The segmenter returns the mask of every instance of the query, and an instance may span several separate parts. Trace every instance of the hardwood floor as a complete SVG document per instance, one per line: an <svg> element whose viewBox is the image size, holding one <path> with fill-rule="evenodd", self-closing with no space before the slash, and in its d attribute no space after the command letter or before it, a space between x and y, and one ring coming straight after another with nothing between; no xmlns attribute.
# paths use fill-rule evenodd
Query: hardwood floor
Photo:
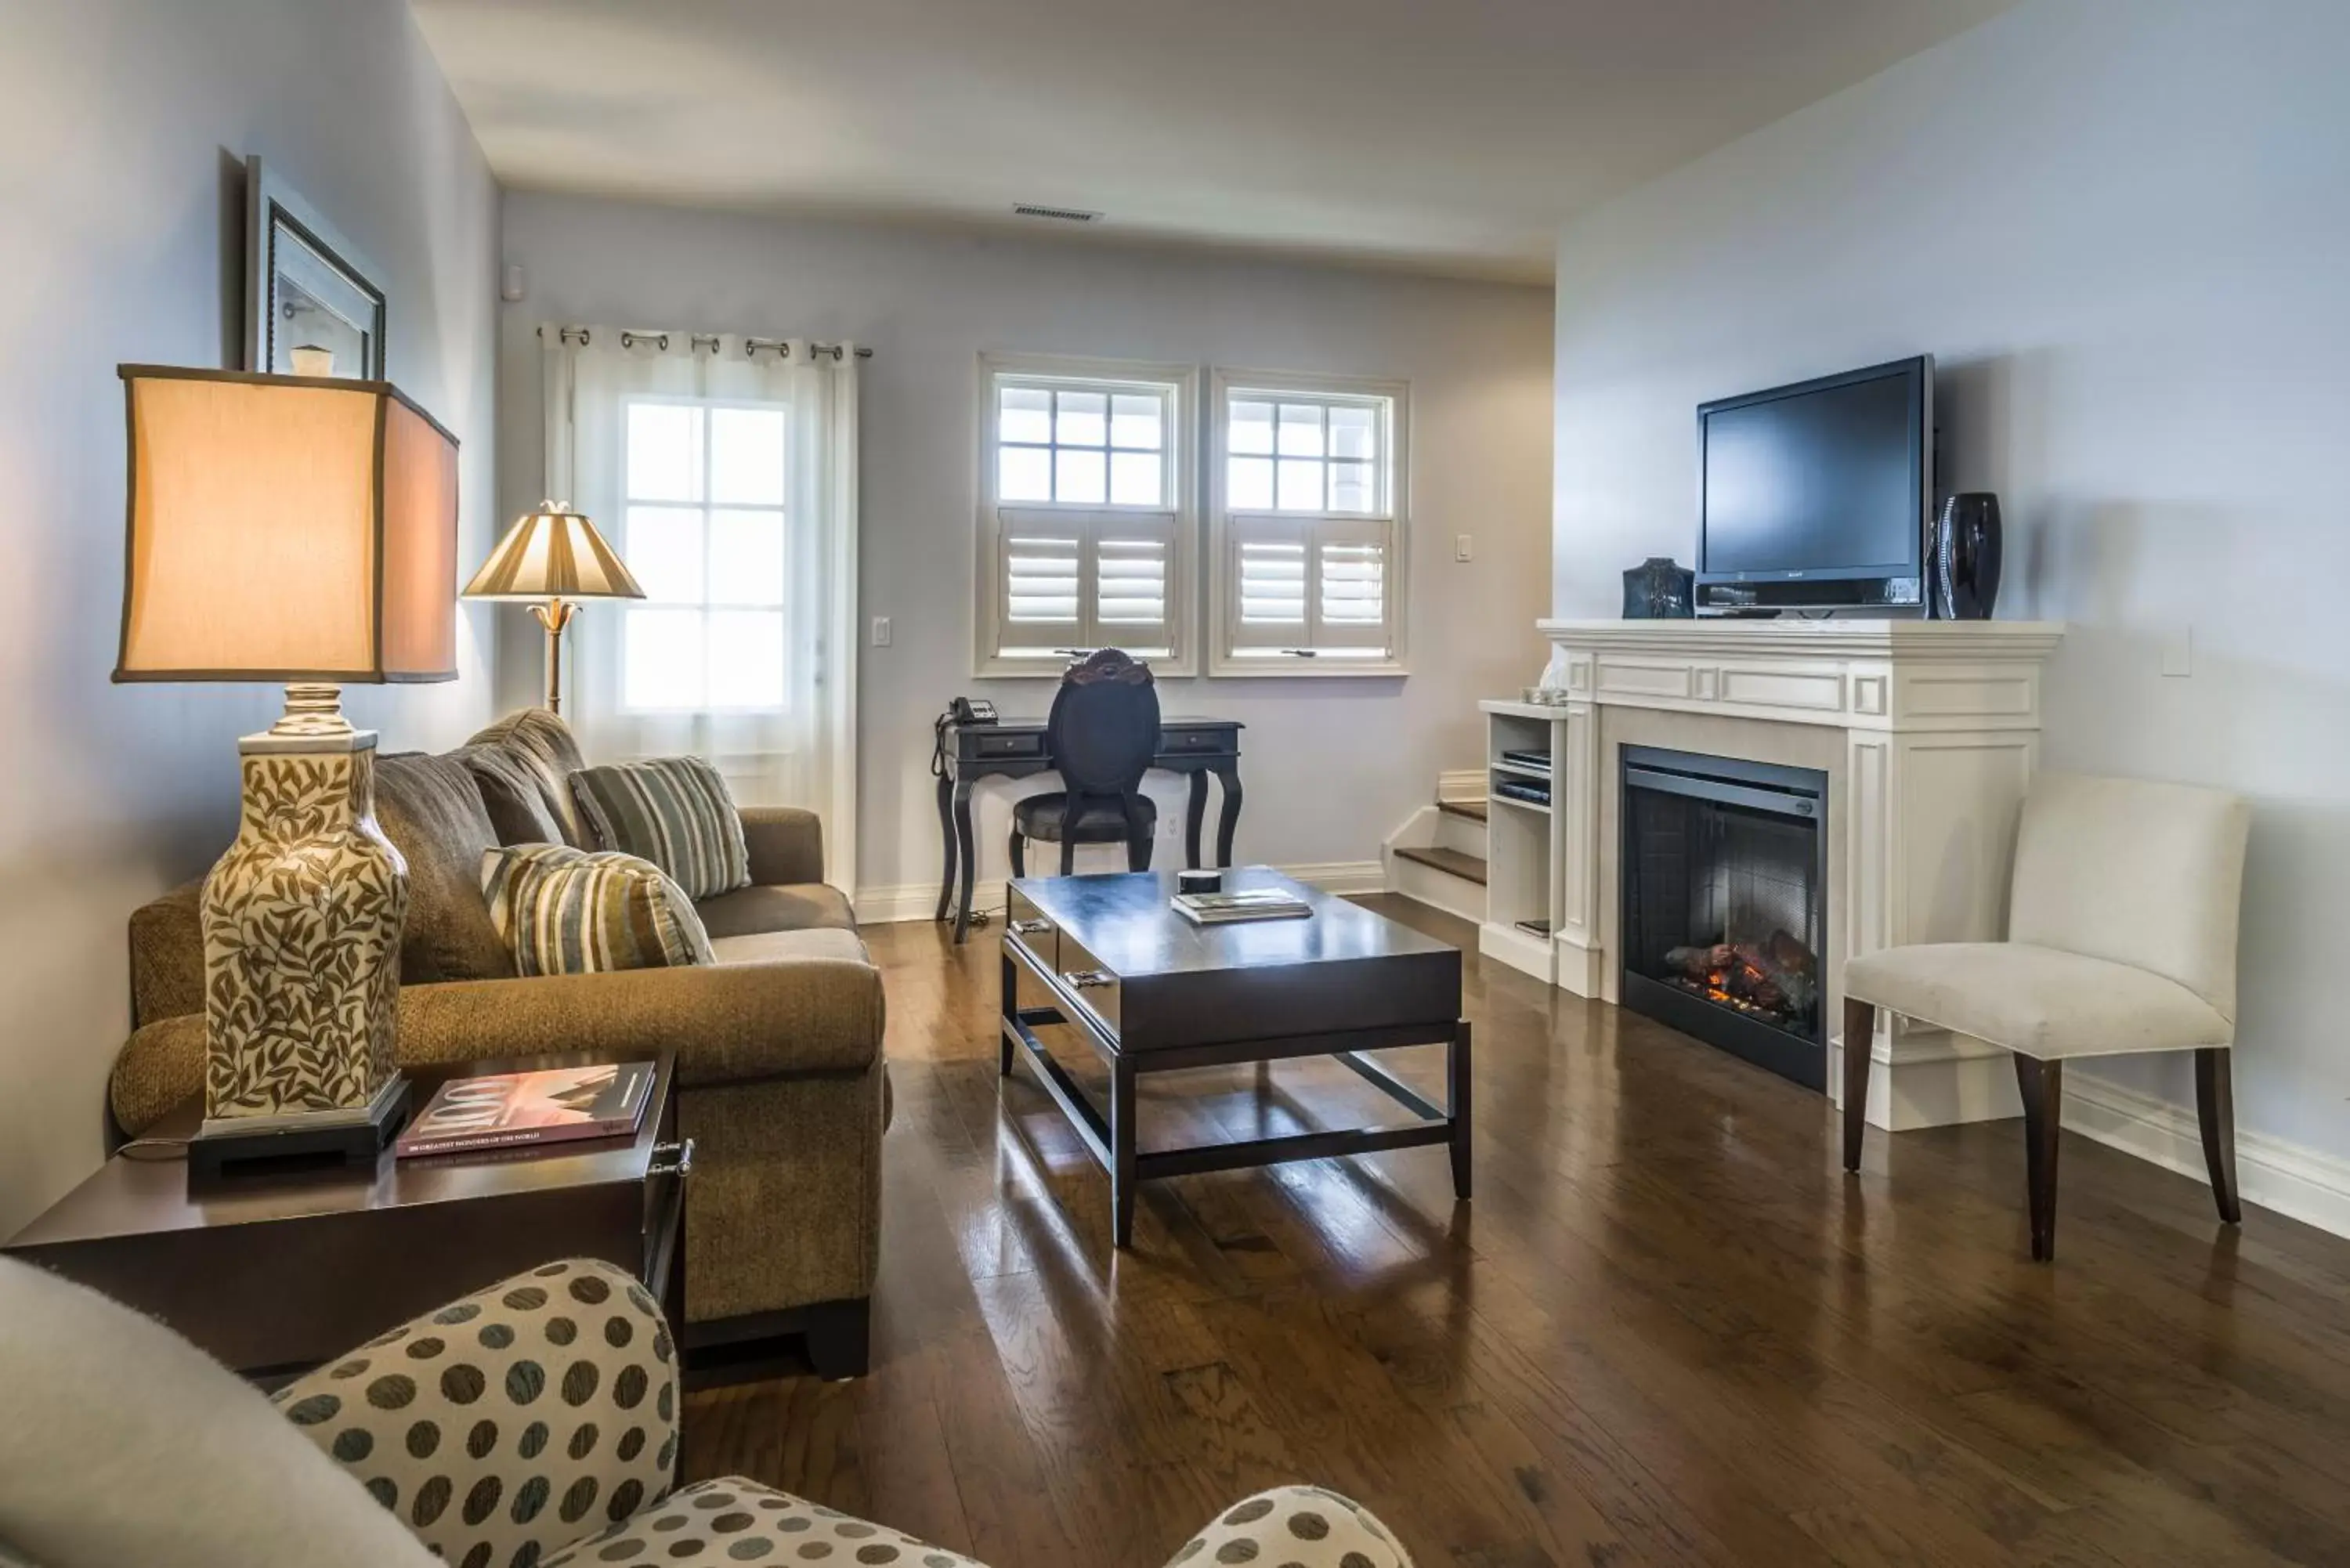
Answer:
<svg viewBox="0 0 2350 1568"><path fill-rule="evenodd" d="M1870 1137L1862 1176L1843 1176L1829 1102L1643 1020L1476 963L1467 925L1399 901L1380 906L1469 949L1470 1012L1477 1028L1477 1200L1455 1208L1440 1148L1147 1186L1131 1253L1111 1251L1107 1184L1029 1078L996 1078L994 931L957 950L930 924L879 926L867 934L887 972L896 1119L887 1141L884 1245L871 1376L835 1386L800 1376L696 1394L687 1405L688 1476L743 1473L1010 1568L1155 1568L1223 1502L1284 1480L1326 1483L1373 1506L1429 1568L1443 1564L2171 1564L2350 1563L2350 1243L2253 1209L2241 1232L2218 1225L2203 1186L2068 1135L2063 1141L2063 1251L2053 1267L2030 1263L2019 1122ZM1189 1137L1296 1130L1299 1111L1367 1120L1381 1102L1342 1068L1316 1066L1149 1080L1142 1124ZM1404 1075L1440 1094L1440 1052L1397 1053Z"/></svg>

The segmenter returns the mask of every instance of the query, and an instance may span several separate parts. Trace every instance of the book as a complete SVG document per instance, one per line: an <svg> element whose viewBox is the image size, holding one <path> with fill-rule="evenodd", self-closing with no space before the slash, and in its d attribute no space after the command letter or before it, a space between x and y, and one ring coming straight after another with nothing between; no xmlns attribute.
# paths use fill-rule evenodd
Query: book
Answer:
<svg viewBox="0 0 2350 1568"><path fill-rule="evenodd" d="M1187 919L1202 925L1311 916L1312 905L1279 888L1260 888L1218 893L1179 894L1170 900L1174 910Z"/></svg>
<svg viewBox="0 0 2350 1568"><path fill-rule="evenodd" d="M1512 749L1502 752L1502 761L1514 765L1547 771L1551 767L1552 760L1550 752L1532 749Z"/></svg>
<svg viewBox="0 0 2350 1568"><path fill-rule="evenodd" d="M445 1082L395 1140L395 1156L400 1158L485 1149L515 1148L634 1134L641 1121L655 1080L655 1063L633 1063L477 1075Z"/></svg>

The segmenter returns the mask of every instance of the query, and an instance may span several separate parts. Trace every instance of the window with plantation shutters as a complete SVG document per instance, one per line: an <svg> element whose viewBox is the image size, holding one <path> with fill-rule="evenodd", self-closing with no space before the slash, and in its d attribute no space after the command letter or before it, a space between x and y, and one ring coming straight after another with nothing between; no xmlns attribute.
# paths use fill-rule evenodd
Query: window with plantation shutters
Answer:
<svg viewBox="0 0 2350 1568"><path fill-rule="evenodd" d="M1211 410L1212 674L1392 674L1404 669L1405 391L1399 384L1299 376L1217 372Z"/></svg>
<svg viewBox="0 0 2350 1568"><path fill-rule="evenodd" d="M1170 674L1191 673L1191 548L1196 526L1187 423L1194 404L1195 376L1188 368L991 356L983 360L982 515L976 674L1056 673L1073 657L1104 647L1118 647Z"/></svg>

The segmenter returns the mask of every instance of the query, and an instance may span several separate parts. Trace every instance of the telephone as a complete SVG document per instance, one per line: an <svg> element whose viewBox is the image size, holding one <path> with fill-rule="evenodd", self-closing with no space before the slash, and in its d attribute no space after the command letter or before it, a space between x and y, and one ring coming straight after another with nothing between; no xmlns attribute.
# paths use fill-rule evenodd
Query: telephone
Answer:
<svg viewBox="0 0 2350 1568"><path fill-rule="evenodd" d="M958 696L951 699L942 722L949 724L969 724L988 725L999 722L999 717L992 701Z"/></svg>

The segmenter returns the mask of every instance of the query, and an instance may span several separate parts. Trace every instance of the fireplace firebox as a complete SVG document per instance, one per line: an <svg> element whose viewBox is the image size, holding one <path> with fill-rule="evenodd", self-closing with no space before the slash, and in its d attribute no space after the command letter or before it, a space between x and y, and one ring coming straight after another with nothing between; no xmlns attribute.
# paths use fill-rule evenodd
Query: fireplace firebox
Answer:
<svg viewBox="0 0 2350 1568"><path fill-rule="evenodd" d="M1623 1004L1801 1084L1825 1089L1826 1060L1823 985L1826 937L1826 775L1821 772L1644 747L1621 749L1621 1000Z"/></svg>

